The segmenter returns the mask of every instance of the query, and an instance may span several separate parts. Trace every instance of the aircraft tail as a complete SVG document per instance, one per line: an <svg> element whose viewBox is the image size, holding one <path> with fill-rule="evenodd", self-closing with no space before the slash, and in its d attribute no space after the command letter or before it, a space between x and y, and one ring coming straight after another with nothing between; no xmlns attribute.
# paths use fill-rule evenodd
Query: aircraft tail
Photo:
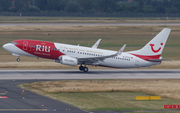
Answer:
<svg viewBox="0 0 180 113"><path fill-rule="evenodd" d="M135 56L140 57L148 57L150 59L159 59L163 50L165 45L170 33L171 29L167 28L165 28L158 34L148 43L141 49L136 51L133 51L127 52Z"/></svg>

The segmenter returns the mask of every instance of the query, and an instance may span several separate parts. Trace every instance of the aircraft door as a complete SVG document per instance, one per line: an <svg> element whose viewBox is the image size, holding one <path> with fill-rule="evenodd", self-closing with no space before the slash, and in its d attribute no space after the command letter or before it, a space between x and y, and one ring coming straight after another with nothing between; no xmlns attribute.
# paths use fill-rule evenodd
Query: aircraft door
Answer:
<svg viewBox="0 0 180 113"><path fill-rule="evenodd" d="M23 50L27 50L28 48L28 41L23 41Z"/></svg>

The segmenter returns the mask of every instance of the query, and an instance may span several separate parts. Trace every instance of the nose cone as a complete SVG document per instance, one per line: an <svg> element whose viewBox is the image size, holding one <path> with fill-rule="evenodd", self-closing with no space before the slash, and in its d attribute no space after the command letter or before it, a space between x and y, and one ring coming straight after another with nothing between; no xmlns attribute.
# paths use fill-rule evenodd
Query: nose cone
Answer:
<svg viewBox="0 0 180 113"><path fill-rule="evenodd" d="M9 43L6 44L5 45L4 43L3 48L7 50L9 47Z"/></svg>
<svg viewBox="0 0 180 113"><path fill-rule="evenodd" d="M11 47L12 49L13 44L9 43L5 44L3 46L4 49L11 52Z"/></svg>

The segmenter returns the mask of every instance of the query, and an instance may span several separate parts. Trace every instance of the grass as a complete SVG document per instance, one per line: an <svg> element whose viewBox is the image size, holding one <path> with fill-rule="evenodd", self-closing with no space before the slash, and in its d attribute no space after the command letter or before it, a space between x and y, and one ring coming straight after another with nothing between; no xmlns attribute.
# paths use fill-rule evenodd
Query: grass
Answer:
<svg viewBox="0 0 180 113"><path fill-rule="evenodd" d="M21 17L19 16L0 16L0 23L178 23L180 22L180 18L170 18L167 20L164 18L148 18L136 17L132 18L122 17L28 17L22 15Z"/></svg>
<svg viewBox="0 0 180 113"><path fill-rule="evenodd" d="M51 81L41 82L29 83L18 85L21 87L36 93L47 96L54 99L59 100L72 105L80 108L83 109L91 111L101 111L112 110L119 111L150 110L163 110L165 105L169 104L178 105L180 101L179 100L180 98L179 94L180 88L178 87L180 82L179 80L63 80L59 81ZM153 95L162 96L162 100L158 101L136 101L135 98L137 96L151 96ZM62 89L61 91L59 90Z"/></svg>

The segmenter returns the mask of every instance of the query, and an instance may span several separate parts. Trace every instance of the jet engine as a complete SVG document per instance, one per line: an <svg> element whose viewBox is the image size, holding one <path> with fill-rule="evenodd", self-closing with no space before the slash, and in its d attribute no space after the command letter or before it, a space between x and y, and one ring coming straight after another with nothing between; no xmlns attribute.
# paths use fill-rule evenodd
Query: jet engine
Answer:
<svg viewBox="0 0 180 113"><path fill-rule="evenodd" d="M55 60L55 62L60 63L65 65L76 66L77 66L78 62L79 61L75 58L67 56L61 56L60 55L59 60Z"/></svg>

